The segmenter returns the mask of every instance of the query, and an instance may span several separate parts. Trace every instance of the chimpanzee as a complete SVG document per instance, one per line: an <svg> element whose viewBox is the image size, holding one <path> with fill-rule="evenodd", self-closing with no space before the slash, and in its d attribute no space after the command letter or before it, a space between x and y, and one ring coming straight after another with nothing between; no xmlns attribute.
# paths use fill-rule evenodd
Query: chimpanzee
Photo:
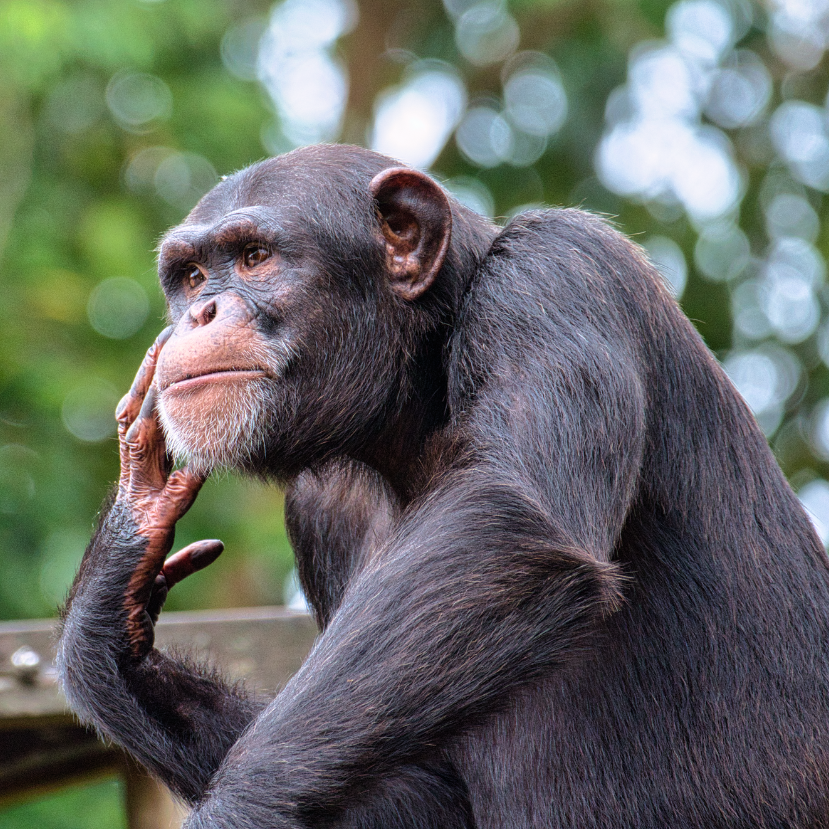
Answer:
<svg viewBox="0 0 829 829"><path fill-rule="evenodd" d="M221 181L160 244L159 270L172 324L152 346L118 413L122 473L69 596L58 651L63 688L78 715L132 754L193 808L186 826L246 829L273 827L703 829L829 827L829 573L824 551L745 405L640 250L597 218L576 210L542 210L521 214L502 229L460 205L427 175L353 146L321 146L265 161ZM323 632L301 669L274 700L259 700L204 668L153 649L153 627L170 586L217 558L221 542L199 542L168 558L175 526L214 467L235 469L287 485L286 518L302 583Z"/></svg>

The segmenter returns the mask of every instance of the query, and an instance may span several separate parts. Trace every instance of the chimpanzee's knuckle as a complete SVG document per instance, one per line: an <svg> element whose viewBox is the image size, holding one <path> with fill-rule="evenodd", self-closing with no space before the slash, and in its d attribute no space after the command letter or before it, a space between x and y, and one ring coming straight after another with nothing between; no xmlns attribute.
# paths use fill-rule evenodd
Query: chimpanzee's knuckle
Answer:
<svg viewBox="0 0 829 829"><path fill-rule="evenodd" d="M192 499L194 492L194 487L191 483L179 477L169 479L165 488L165 492L168 498L173 502L180 502L186 499Z"/></svg>
<svg viewBox="0 0 829 829"><path fill-rule="evenodd" d="M126 440L125 445L128 450L130 461L134 464L142 463L146 458L146 444L138 438L135 438Z"/></svg>

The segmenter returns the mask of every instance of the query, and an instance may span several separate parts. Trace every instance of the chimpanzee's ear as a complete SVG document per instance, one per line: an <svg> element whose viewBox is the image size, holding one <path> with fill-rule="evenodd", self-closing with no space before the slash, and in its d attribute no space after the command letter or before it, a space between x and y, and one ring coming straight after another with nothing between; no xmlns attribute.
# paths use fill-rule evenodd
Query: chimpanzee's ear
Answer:
<svg viewBox="0 0 829 829"><path fill-rule="evenodd" d="M371 182L370 191L377 204L377 210L386 249L386 262L392 289L404 299L414 300L429 288L442 265L449 245L452 222L451 210L446 196L441 188L425 174L408 168L391 168L378 173Z"/></svg>

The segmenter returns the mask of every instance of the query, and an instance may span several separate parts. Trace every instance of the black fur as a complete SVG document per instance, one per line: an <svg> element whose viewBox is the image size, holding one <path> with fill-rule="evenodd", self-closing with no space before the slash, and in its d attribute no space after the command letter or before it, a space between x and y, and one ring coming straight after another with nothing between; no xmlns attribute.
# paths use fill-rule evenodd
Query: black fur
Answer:
<svg viewBox="0 0 829 829"><path fill-rule="evenodd" d="M298 674L268 707L157 651L130 655L120 600L143 542L119 504L106 514L84 561L65 615L60 656L63 686L78 713L132 753L194 807L186 826L244 829L315 826L469 829L578 827L648 829L815 829L829 826L829 585L826 556L750 413L639 249L595 217L571 209L524 213L500 232L454 202L451 249L434 285L419 299L405 303L387 289L369 181L392 161L354 148L326 147L299 151L235 175L202 200L184 227L206 228L243 205L267 205L285 238L286 277L304 280L308 317L302 362L293 369L263 450L249 469L288 482L287 520L303 583L324 632ZM281 321L263 312L258 329L275 338ZM173 320L187 307L168 285Z"/></svg>

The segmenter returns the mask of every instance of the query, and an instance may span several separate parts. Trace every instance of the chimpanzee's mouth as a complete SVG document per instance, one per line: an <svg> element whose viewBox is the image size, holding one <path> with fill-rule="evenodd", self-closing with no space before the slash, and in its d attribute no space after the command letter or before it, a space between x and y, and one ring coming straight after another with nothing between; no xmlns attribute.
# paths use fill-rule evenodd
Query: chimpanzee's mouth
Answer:
<svg viewBox="0 0 829 829"><path fill-rule="evenodd" d="M202 384L242 381L259 379L269 376L265 370L258 368L251 369L226 369L211 371L194 375L187 375L179 380L175 380L168 384L164 390L186 390Z"/></svg>

